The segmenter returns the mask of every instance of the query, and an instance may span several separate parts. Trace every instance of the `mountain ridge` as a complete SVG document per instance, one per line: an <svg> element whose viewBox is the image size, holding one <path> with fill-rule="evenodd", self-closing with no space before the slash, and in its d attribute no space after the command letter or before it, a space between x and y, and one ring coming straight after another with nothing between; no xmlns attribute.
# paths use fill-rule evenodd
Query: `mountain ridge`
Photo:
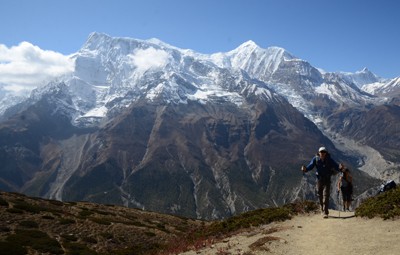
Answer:
<svg viewBox="0 0 400 255"><path fill-rule="evenodd" d="M363 91L347 76L336 73L323 73L306 61L296 58L282 48L274 47L263 49L250 40L231 52L207 55L180 49L153 39L148 41L126 38L115 38L99 33L92 33L80 51L70 56L76 60L74 72L35 90L27 100L8 109L0 123L0 136L5 138L0 145L5 164L0 169L0 185L4 189L50 198L73 200L84 200L135 207L192 217L211 219L224 217L260 207L283 204L299 197L313 197L315 180L309 179L302 180L298 166L308 161L318 147L325 145L338 161L348 164L360 180L357 192L358 202L379 180L388 177L398 178L399 154L396 148L400 143L395 128L382 128L389 121L398 119L399 113L396 107L381 107L386 103L395 102L396 97L379 97ZM382 157L387 163L383 169L364 169L365 158ZM383 137L394 137L390 141L368 132L354 133L354 127L362 127L355 130L384 130ZM350 146L352 142L357 142L357 146ZM12 170L16 176L9 177ZM376 123L382 125L372 129Z"/></svg>

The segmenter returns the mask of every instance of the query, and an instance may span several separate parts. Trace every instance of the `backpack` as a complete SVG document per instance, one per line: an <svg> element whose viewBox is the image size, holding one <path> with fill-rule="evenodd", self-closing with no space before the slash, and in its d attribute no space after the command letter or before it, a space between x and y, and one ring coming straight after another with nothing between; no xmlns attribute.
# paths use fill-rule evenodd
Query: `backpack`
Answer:
<svg viewBox="0 0 400 255"><path fill-rule="evenodd" d="M346 181L347 186L349 189L350 194L354 193L353 192L353 180L352 176L350 172L351 171L347 169L349 168L346 168L343 173L342 178L342 184L344 180L345 183ZM344 172L348 172L348 175L346 179L346 173Z"/></svg>
<svg viewBox="0 0 400 255"><path fill-rule="evenodd" d="M386 183L384 183L380 186L378 194L385 192L392 189L396 188L397 185L396 184L393 180L390 180L386 181Z"/></svg>

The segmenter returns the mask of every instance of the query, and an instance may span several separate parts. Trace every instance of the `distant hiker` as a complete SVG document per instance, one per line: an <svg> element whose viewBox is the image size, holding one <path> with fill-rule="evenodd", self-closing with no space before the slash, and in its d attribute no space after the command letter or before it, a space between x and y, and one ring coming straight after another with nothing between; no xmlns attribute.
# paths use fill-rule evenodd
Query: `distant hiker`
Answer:
<svg viewBox="0 0 400 255"><path fill-rule="evenodd" d="M328 152L325 147L320 147L317 155L313 157L310 163L306 166L302 165L301 170L305 173L312 170L315 166L316 168L317 184L317 188L321 210L324 216L324 218L328 218L329 212L328 208L329 206L330 193L331 183L331 175L339 173L339 166L330 156Z"/></svg>
<svg viewBox="0 0 400 255"><path fill-rule="evenodd" d="M346 211L346 210L350 211L350 206L352 198L353 188L353 182L351 174L349 169L342 164L340 164L339 167L341 173L337 186L337 190L342 192L343 204L343 210Z"/></svg>

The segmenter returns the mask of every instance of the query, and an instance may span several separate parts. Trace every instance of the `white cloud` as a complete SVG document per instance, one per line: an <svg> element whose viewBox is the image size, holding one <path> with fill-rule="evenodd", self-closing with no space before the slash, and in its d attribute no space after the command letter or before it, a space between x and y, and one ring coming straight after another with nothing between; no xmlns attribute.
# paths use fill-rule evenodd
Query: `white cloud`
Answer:
<svg viewBox="0 0 400 255"><path fill-rule="evenodd" d="M139 72L144 72L150 69L155 68L160 68L164 67L167 63L169 58L168 53L162 50L158 50L153 48L149 48L147 49L141 49L134 52L134 54L129 55L133 64L137 67Z"/></svg>
<svg viewBox="0 0 400 255"><path fill-rule="evenodd" d="M53 51L43 50L36 46L28 42L22 42L17 46L13 46L9 48L1 43L0 46L0 84L3 84L5 89L10 91L29 90L45 84L45 83L52 79L73 71L74 69L74 61L67 56L61 54Z"/></svg>

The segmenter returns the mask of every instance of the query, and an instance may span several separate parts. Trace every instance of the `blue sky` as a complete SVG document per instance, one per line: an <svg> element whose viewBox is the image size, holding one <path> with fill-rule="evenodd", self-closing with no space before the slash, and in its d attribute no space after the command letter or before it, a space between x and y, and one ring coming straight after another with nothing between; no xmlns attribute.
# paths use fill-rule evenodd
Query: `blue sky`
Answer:
<svg viewBox="0 0 400 255"><path fill-rule="evenodd" d="M32 44L29 50L36 46L41 50L68 55L79 50L91 32L102 32L114 37L129 37L139 39L157 38L176 47L190 49L202 53L226 52L234 49L248 40L252 40L261 47L278 46L284 48L294 55L309 62L314 66L331 72L336 71L355 72L366 67L379 76L386 78L400 77L400 1L393 0L227 0L66 0L0 0L0 45L4 51L16 48L23 40ZM12 60L0 60L0 64Z"/></svg>

